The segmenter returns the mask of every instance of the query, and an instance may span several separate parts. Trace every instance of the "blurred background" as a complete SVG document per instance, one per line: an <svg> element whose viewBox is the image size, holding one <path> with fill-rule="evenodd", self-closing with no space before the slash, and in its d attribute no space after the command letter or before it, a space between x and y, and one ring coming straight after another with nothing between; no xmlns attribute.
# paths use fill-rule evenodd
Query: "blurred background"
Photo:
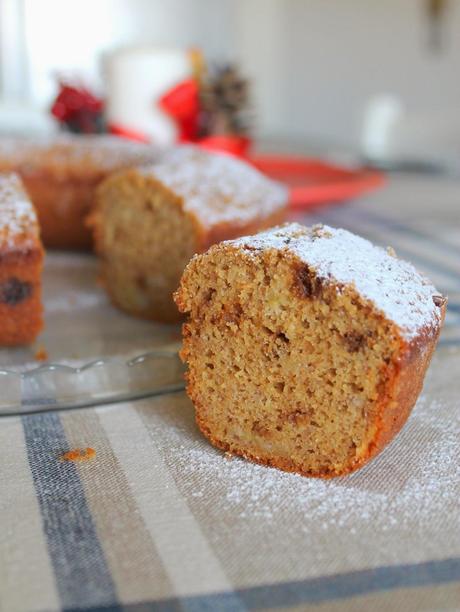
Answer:
<svg viewBox="0 0 460 612"><path fill-rule="evenodd" d="M163 66L173 81L152 75L157 96L185 75L177 63L177 54L193 47L201 51L207 62L235 62L250 84L253 112L252 127L257 141L305 151L351 150L375 159L402 159L459 160L460 154L460 0L257 0L49 0L0 0L0 131L36 133L57 129L48 109L57 93L57 75L77 80L108 101L109 110L118 106L125 110L132 104L126 97L140 85L129 85L131 77L143 83L148 81L145 56L167 50L177 52L174 62L169 55ZM144 68L135 67L116 67L118 51L135 46L144 49ZM159 138L168 140L172 135L160 131Z"/></svg>

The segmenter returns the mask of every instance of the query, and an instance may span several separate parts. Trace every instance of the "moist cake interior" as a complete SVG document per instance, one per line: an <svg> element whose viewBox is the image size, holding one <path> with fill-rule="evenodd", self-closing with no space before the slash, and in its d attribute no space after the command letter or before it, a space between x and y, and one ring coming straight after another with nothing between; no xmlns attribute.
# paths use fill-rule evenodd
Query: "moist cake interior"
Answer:
<svg viewBox="0 0 460 612"><path fill-rule="evenodd" d="M349 286L339 286L316 277L315 272L294 257L281 256L277 250L268 250L255 256L236 249L227 251L224 264L218 251L188 268L181 298L190 313L191 322L186 325L183 356L189 363L189 387L197 412L197 421L204 433L221 448L258 460L311 475L332 475L348 470L366 454L378 428L380 404L388 401L388 383L399 346L397 330Z"/></svg>
<svg viewBox="0 0 460 612"><path fill-rule="evenodd" d="M101 235L103 275L116 303L131 313L169 321L179 320L180 316L171 296L177 288L180 277L186 265L196 251L196 233L191 220L183 211L180 199L152 178L141 176L133 172L129 174L124 173L110 180L104 188L105 221L100 228ZM106 251L111 261L103 262Z"/></svg>

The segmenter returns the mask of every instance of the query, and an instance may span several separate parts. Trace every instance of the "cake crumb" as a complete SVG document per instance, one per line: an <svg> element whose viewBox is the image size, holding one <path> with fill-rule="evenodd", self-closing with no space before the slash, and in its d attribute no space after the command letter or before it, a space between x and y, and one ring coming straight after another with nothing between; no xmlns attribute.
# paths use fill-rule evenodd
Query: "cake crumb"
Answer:
<svg viewBox="0 0 460 612"><path fill-rule="evenodd" d="M394 248L390 246L387 246L386 251L388 255L392 257L397 258L397 256L396 252Z"/></svg>
<svg viewBox="0 0 460 612"><path fill-rule="evenodd" d="M96 450L90 447L83 449L75 448L77 449L72 449L64 453L60 457L60 461L78 462L87 461L94 459L96 455Z"/></svg>
<svg viewBox="0 0 460 612"><path fill-rule="evenodd" d="M47 361L49 357L47 350L43 347L39 347L35 353L33 358L37 361L42 362Z"/></svg>

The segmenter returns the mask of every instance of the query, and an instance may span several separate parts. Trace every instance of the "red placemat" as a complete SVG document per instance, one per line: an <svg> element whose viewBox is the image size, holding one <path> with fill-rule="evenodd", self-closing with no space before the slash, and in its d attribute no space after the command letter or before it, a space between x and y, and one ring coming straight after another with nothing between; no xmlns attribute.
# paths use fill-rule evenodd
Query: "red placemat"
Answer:
<svg viewBox="0 0 460 612"><path fill-rule="evenodd" d="M386 181L385 175L376 171L365 169L354 170L320 161L312 158L300 157L263 155L250 157L250 161L262 172L270 177L286 184L290 190L290 204L296 208L306 208L334 202L342 202L381 187Z"/></svg>

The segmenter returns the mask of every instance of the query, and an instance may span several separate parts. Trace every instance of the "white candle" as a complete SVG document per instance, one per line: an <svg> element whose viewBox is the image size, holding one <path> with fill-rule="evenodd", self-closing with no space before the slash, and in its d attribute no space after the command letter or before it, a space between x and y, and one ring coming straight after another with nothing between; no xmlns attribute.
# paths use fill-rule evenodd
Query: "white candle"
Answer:
<svg viewBox="0 0 460 612"><path fill-rule="evenodd" d="M157 103L161 96L181 81L193 75L193 67L191 55L187 50L150 47L133 47L116 51L107 58L105 68L105 75L107 87L107 117L109 124L146 135L153 142L163 146L175 142L177 135L177 129L173 120L158 107Z"/></svg>

